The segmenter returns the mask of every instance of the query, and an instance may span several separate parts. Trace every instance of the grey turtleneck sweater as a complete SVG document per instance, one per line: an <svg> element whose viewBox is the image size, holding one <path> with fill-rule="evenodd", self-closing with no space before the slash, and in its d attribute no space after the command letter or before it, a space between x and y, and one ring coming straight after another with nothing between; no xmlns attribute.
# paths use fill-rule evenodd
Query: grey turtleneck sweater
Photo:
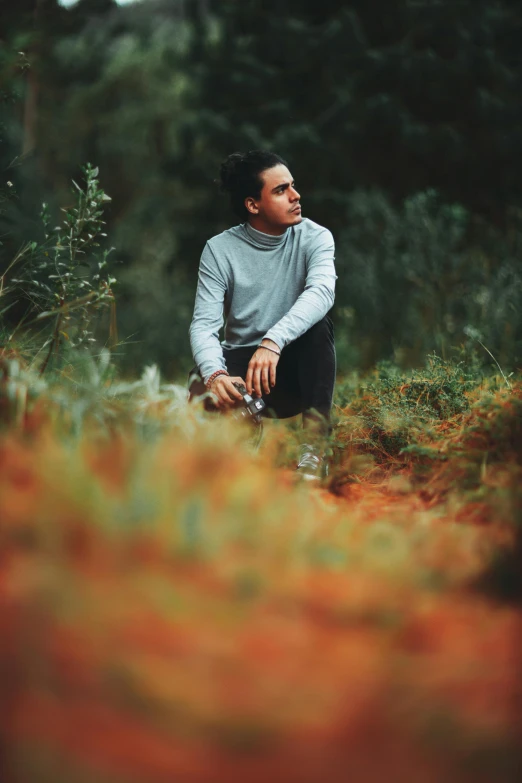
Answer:
<svg viewBox="0 0 522 783"><path fill-rule="evenodd" d="M247 223L236 226L210 239L205 246L201 258L193 319L190 328L190 339L194 359L204 380L218 369L226 369L222 347L229 349L259 344L264 337L273 340L281 349L299 337L325 316L333 305L336 275L334 265L334 242L331 232L305 217L299 224L288 228L281 236L268 235L254 229ZM223 314L226 318L224 341L220 343L218 335L223 323Z"/></svg>

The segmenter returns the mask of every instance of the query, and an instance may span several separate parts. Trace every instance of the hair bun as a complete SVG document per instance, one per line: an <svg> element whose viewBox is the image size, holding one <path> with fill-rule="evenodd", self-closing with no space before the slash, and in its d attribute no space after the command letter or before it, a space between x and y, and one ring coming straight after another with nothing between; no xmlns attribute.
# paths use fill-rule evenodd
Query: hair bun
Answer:
<svg viewBox="0 0 522 783"><path fill-rule="evenodd" d="M220 167L220 178L222 191L232 192L237 185L240 175L240 171L244 166L246 154L241 152L235 152L228 156L222 163Z"/></svg>

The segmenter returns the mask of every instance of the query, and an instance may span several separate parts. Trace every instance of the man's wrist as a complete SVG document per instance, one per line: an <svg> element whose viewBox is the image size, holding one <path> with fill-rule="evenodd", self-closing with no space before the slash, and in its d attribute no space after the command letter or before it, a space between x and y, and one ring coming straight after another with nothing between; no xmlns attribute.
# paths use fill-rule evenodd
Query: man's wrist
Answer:
<svg viewBox="0 0 522 783"><path fill-rule="evenodd" d="M263 338L260 344L263 346L270 347L268 348L276 349L280 353L282 349L281 348L275 341L270 338Z"/></svg>
<svg viewBox="0 0 522 783"><path fill-rule="evenodd" d="M275 342L271 341L267 341L259 344L258 347L267 350L271 353L273 353L280 357L281 351Z"/></svg>
<svg viewBox="0 0 522 783"><path fill-rule="evenodd" d="M217 370L208 377L205 383L205 385L209 390L213 383L218 377L222 375L229 376L229 374L226 370L222 369L218 369L220 370Z"/></svg>

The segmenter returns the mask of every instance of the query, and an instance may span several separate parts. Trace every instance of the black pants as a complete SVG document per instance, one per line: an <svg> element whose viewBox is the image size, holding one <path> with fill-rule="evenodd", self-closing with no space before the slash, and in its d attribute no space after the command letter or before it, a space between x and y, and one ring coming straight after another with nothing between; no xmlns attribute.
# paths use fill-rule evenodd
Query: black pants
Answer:
<svg viewBox="0 0 522 783"><path fill-rule="evenodd" d="M263 396L266 406L264 415L273 418L287 418L303 413L303 423L306 427L313 423L318 425L321 430L328 432L336 372L336 360L333 322L326 316L283 350L276 369L276 384L268 395ZM245 381L249 362L257 347L253 346L233 349L224 349L224 357L229 375L242 377ZM190 386L190 398L204 393L205 389L200 379L195 379Z"/></svg>

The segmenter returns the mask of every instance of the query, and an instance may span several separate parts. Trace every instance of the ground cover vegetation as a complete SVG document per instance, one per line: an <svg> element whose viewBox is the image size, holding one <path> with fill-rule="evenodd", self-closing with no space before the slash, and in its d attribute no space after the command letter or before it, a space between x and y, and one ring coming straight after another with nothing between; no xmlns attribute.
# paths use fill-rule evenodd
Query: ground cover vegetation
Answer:
<svg viewBox="0 0 522 783"><path fill-rule="evenodd" d="M187 404L184 387L162 383L158 369L150 367L134 383L117 379L108 352L81 360L71 352L62 368L43 376L14 356L2 358L0 465L2 740L8 780L52 781L285 780L381 780L515 781L519 762L521 598L520 558L522 381L514 378L509 389L500 375L460 382L462 367L435 362L413 375L388 366L362 378L350 377L338 387L329 479L322 489L294 485L290 465L297 440L293 428L273 421L256 452L249 443L249 433L237 421L209 415Z"/></svg>
<svg viewBox="0 0 522 783"><path fill-rule="evenodd" d="M522 717L522 420L519 156L520 10L513 2L300 2L145 2L120 8L110 0L82 0L67 11L52 0L23 0L1 13L0 345L0 767L6 783L168 783L367 781L489 783L519 781ZM234 148L277 148L297 171L309 216L333 229L337 243L338 292L335 313L339 362L327 477L319 488L295 483L292 467L302 437L295 421L267 423L259 446L248 427L231 417L215 417L186 402L187 338L199 253L207 237L231 224L211 185L219 160Z"/></svg>

